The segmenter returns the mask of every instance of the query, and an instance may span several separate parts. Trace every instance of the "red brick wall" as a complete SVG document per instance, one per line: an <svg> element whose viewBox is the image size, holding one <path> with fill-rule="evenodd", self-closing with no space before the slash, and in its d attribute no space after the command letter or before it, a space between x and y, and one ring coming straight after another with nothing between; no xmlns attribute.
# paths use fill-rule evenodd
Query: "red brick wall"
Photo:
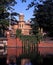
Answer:
<svg viewBox="0 0 53 65"><path fill-rule="evenodd" d="M52 54L53 54L53 42L49 41L47 42L40 42L40 44L38 44L38 53L39 51L41 55Z"/></svg>
<svg viewBox="0 0 53 65"><path fill-rule="evenodd" d="M18 38L10 38L9 34L7 38L8 38L8 42L7 40L8 45L7 52L8 56L14 55L19 56L21 53L22 55L22 41ZM41 52L39 53L45 55L48 54L53 54L53 42L51 41L45 41L47 42L43 41L45 42L40 42L38 45L38 52ZM17 48L16 49L16 47L17 47Z"/></svg>
<svg viewBox="0 0 53 65"><path fill-rule="evenodd" d="M7 45L7 54L8 58L10 56L19 56L22 52L22 41L18 38L11 38L10 36L6 37L8 38Z"/></svg>

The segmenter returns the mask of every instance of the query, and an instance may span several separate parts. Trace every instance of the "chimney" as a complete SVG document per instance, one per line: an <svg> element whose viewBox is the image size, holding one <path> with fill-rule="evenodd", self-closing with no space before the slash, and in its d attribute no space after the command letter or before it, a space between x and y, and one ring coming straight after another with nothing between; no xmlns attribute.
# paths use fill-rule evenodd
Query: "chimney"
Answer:
<svg viewBox="0 0 53 65"><path fill-rule="evenodd" d="M20 13L19 16L19 21L24 21L24 17L23 13Z"/></svg>

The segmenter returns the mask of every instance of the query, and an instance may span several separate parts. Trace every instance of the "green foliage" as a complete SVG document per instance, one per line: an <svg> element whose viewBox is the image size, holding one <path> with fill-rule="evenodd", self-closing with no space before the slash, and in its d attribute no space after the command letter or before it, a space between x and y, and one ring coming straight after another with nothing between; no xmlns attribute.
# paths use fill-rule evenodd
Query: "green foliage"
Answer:
<svg viewBox="0 0 53 65"><path fill-rule="evenodd" d="M41 34L37 33L35 34L37 35L23 35L21 34L21 30L19 29L17 29L16 34L17 38L18 37L23 41L25 41L25 44L27 40L29 44L31 43L35 44L39 42L42 38Z"/></svg>
<svg viewBox="0 0 53 65"><path fill-rule="evenodd" d="M22 35L20 36L21 40L26 41L28 41L28 43L32 43L31 42L35 44L36 42L37 44L37 37L36 39L35 35Z"/></svg>
<svg viewBox="0 0 53 65"><path fill-rule="evenodd" d="M40 35L39 37L36 35L37 36L33 35L23 35L22 36L21 31L22 30L18 29L16 31L16 36L18 37L23 41L28 41L28 43L32 43L31 42L35 44L36 43L40 40L39 39ZM38 39L37 40L37 38L38 38Z"/></svg>
<svg viewBox="0 0 53 65"><path fill-rule="evenodd" d="M20 38L21 32L20 28L19 30L18 28L16 31L16 36Z"/></svg>
<svg viewBox="0 0 53 65"><path fill-rule="evenodd" d="M32 31L35 36L37 33L39 33L38 27L39 29L38 23L36 21L32 21L35 23L30 27L32 27Z"/></svg>
<svg viewBox="0 0 53 65"><path fill-rule="evenodd" d="M43 28L44 32L47 32L48 35L53 37L53 1L52 0L46 0L44 1L44 0L41 1L41 0L40 0L41 2L38 3L38 2L36 4L34 4L34 14L33 14L34 18L31 19L33 21L34 25L32 26L33 30L35 30L33 33L35 33L36 34L36 31L39 31L37 30L38 27ZM39 0L38 0L39 1ZM41 3L42 3L42 4Z"/></svg>
<svg viewBox="0 0 53 65"><path fill-rule="evenodd" d="M0 0L0 6L1 4L0 8L1 6L3 9L3 6L5 10L5 8L8 9L12 9L11 5L12 6L14 6L17 2L14 0Z"/></svg>
<svg viewBox="0 0 53 65"><path fill-rule="evenodd" d="M7 28L9 25L8 16L9 18L9 13L6 11L11 10L13 10L12 5L13 7L16 3L16 1L14 0L0 0L0 32L2 32L3 31L2 35L3 33L4 35L4 31L7 30ZM0 35L1 35L1 34L0 33Z"/></svg>
<svg viewBox="0 0 53 65"><path fill-rule="evenodd" d="M3 25L8 26L9 24L8 20L6 19L2 19L1 21L0 19L0 24Z"/></svg>
<svg viewBox="0 0 53 65"><path fill-rule="evenodd" d="M21 34L21 30L17 29L16 34L16 36L20 38L20 39L26 43L27 40L29 44L31 43L35 44L39 42L42 37L40 34L32 35L23 35Z"/></svg>
<svg viewBox="0 0 53 65"><path fill-rule="evenodd" d="M53 35L53 8L52 10L53 5L53 1L52 0L50 1L51 0L46 0L43 5L38 5L37 9L38 8L39 9L35 12L34 12L36 17L36 21L37 21L40 27L43 27L44 31L51 35L52 37Z"/></svg>
<svg viewBox="0 0 53 65"><path fill-rule="evenodd" d="M32 0L28 5L26 9L27 10L34 6L35 6L36 10L37 8L37 6L42 3L43 5L44 0ZM22 0L22 2L27 2L27 0Z"/></svg>

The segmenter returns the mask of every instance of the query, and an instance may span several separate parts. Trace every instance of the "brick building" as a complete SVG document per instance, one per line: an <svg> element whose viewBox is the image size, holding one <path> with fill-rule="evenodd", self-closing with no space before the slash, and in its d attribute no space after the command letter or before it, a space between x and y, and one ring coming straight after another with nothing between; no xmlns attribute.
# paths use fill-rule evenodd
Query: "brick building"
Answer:
<svg viewBox="0 0 53 65"><path fill-rule="evenodd" d="M26 21L24 21L24 16L21 12L19 15L19 21L17 21L16 25L15 23L11 25L11 33L16 34L16 30L19 29L20 29L22 34L25 35L29 35L31 30L32 30L31 25L29 19L26 24Z"/></svg>

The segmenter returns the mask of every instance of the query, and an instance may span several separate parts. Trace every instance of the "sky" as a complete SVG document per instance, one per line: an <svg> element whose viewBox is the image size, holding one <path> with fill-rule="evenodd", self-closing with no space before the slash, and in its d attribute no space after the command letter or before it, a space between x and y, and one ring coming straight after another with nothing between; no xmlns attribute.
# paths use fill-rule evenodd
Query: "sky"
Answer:
<svg viewBox="0 0 53 65"><path fill-rule="evenodd" d="M21 13L23 13L25 17L24 18L25 21L29 20L31 20L29 19L33 17L33 13L34 7L33 7L28 10L26 10L27 6L32 0L27 0L26 4L25 2L23 3L22 4L21 0L16 0L17 4L13 7L15 9L14 12ZM15 18L18 20L18 17Z"/></svg>

